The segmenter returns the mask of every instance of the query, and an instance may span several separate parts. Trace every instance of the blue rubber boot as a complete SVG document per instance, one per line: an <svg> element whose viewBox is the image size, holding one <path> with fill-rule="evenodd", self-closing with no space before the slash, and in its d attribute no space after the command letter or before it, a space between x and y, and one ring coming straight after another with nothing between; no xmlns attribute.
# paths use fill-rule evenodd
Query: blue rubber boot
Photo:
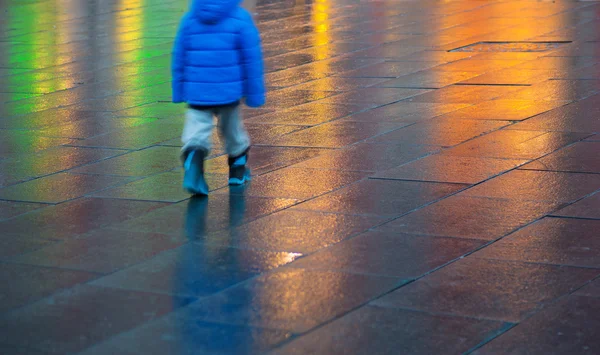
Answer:
<svg viewBox="0 0 600 355"><path fill-rule="evenodd" d="M209 189L204 176L204 161L207 155L206 151L202 149L193 149L185 152L183 156L185 173L183 183L183 188L190 193L194 195L208 195Z"/></svg>
<svg viewBox="0 0 600 355"><path fill-rule="evenodd" d="M248 160L248 156L249 148L241 154L235 157L228 157L229 171L229 185L237 186L242 185L247 182L251 180L250 169L246 165Z"/></svg>

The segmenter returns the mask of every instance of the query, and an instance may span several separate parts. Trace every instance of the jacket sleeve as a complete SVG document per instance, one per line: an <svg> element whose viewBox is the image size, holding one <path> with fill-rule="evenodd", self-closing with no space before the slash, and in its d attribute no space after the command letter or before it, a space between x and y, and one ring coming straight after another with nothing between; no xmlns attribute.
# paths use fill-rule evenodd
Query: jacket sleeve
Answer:
<svg viewBox="0 0 600 355"><path fill-rule="evenodd" d="M241 56L244 78L244 95L246 100L246 104L251 107L258 107L264 105L265 99L264 71L260 35L249 14L248 20L242 30L241 37Z"/></svg>
<svg viewBox="0 0 600 355"><path fill-rule="evenodd" d="M183 87L184 81L184 68L185 46L184 44L185 30L187 15L182 19L175 40L172 56L171 70L172 74L172 101L176 103L185 102Z"/></svg>

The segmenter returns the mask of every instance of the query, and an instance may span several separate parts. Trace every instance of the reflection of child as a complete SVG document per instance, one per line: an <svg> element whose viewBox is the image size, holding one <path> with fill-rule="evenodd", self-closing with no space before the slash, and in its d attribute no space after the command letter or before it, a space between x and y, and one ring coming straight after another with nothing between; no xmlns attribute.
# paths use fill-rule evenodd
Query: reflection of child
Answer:
<svg viewBox="0 0 600 355"><path fill-rule="evenodd" d="M263 63L259 34L250 14L239 6L239 0L193 0L191 10L183 17L175 42L172 65L172 75L173 103L185 102L189 105L183 130L182 139L184 146L182 151L185 173L183 185L190 193L208 195L208 187L204 178L204 161L211 147L211 139L214 115L218 117L220 130L225 139L229 165L229 185L243 185L251 176L246 166L250 141L242 121L240 106L240 100L245 97L245 103L252 108L263 105L265 101L265 92L263 74Z"/></svg>

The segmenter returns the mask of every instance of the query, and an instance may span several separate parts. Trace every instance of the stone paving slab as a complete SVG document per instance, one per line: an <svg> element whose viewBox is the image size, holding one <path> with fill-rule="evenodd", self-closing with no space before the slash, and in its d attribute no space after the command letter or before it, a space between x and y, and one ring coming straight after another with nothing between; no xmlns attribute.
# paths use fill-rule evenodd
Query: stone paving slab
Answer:
<svg viewBox="0 0 600 355"><path fill-rule="evenodd" d="M0 354L334 354L598 354L600 269L597 233L600 216L600 19L597 1L469 0L447 1L259 0L254 15L262 39L268 95L266 107L241 110L254 145L249 156L254 179L247 187L227 187L227 156L217 133L206 167L211 196L193 199L181 189L180 136L186 106L171 104L170 61L174 35L189 2L184 0L9 0L0 2L0 283Z"/></svg>

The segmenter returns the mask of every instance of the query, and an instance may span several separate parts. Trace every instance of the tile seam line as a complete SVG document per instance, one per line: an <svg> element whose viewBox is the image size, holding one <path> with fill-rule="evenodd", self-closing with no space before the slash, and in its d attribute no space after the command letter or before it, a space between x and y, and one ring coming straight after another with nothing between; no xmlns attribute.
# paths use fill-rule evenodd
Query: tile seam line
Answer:
<svg viewBox="0 0 600 355"><path fill-rule="evenodd" d="M67 271L85 273L100 277L105 274L100 272L80 269L69 268L57 266L45 265L35 264L23 262L12 260L5 258L0 259L0 264L6 264L32 267L46 269L61 271ZM33 253L40 250L39 248L38 250L26 253L20 255L27 255ZM53 244L59 244L59 242Z"/></svg>
<svg viewBox="0 0 600 355"><path fill-rule="evenodd" d="M483 245L468 253L460 257L454 259L439 267L416 278L412 279L381 294L373 297L367 301L343 313L338 315L327 321L312 328L305 332L299 333L296 335L299 338L308 334L316 331L326 326L351 313L369 305L369 304L390 294L423 278L443 268L453 264L476 252L477 251L482 249L486 246L492 244L490 243ZM296 339L291 339L288 341L284 341L268 351L265 354L281 348ZM423 311L421 312L428 313Z"/></svg>
<svg viewBox="0 0 600 355"><path fill-rule="evenodd" d="M93 162L86 163L51 173L32 177L30 176L26 177L25 180L20 181L9 184L1 187L0 190L10 187L25 183L52 176L60 174L69 173L67 174L79 175L69 171L91 165L115 158L123 156L136 151L132 150L124 151L119 149L123 153L112 156L93 161ZM87 147L73 146L72 147L73 148L87 149ZM88 148L91 149L104 149L102 148ZM64 146L64 145L60 147L70 147L72 146ZM103 175L108 175L106 174L100 174Z"/></svg>
<svg viewBox="0 0 600 355"><path fill-rule="evenodd" d="M372 228L376 228L392 222L405 216L415 212L429 206L459 194L475 187L493 179L501 176L518 169L518 166L499 174L489 177L486 179L474 184L455 184L465 186L464 188L442 197L426 204L418 207L410 211L390 220L385 222L380 225ZM470 198L482 198L495 199L490 197L484 196L464 196ZM518 201L520 200L510 199L502 199L505 200L514 201ZM369 176L367 179L371 179ZM371 180L376 180L375 178ZM384 178L380 180L385 180ZM396 181L401 181L400 179Z"/></svg>
<svg viewBox="0 0 600 355"><path fill-rule="evenodd" d="M600 171L596 172L580 171L574 171L555 169L547 168L549 169L535 168L525 168L526 164L519 167L518 170L523 171L544 172L552 173L565 174L587 175L599 175ZM538 159L531 161L534 162L538 160ZM573 157L568 157L571 158Z"/></svg>
<svg viewBox="0 0 600 355"><path fill-rule="evenodd" d="M0 201L20 202L27 203L36 203L52 205L57 205L69 202L71 202L82 198L93 197L90 195L100 192L113 188L120 187L129 183L143 179L143 178L132 177L130 178L122 179L126 181L115 184L96 190L88 192L82 195L55 202L45 202L26 200L8 199L4 198L0 198ZM68 174L76 176L91 176L89 175L85 175L69 173ZM33 181L38 179L28 180ZM17 184L10 186L16 186Z"/></svg>
<svg viewBox="0 0 600 355"><path fill-rule="evenodd" d="M572 216L568 216L551 214L547 216L548 218L559 219L565 219L569 220L569 219L573 220L592 221L596 221L600 220L600 217L588 217ZM565 206L565 208L567 207L569 206Z"/></svg>
<svg viewBox="0 0 600 355"><path fill-rule="evenodd" d="M90 174L70 172L72 170L81 168L105 161L124 156L128 154L141 151L155 147L162 147L164 146L156 145L150 146L138 149L132 149L126 150L118 148L89 147L81 146L76 146L62 145L61 147L67 147L85 149L104 149L109 150L120 151L123 153L93 161L55 172L34 177L7 185L1 187L0 190L5 188L14 186L43 178L49 177L54 175L66 173L74 175L83 175L106 176L111 176L129 178L136 178L141 177L138 175L132 176L109 174ZM157 173L140 176L144 178L156 175L161 173L170 172L179 168L177 167ZM67 201L56 203L51 204L59 204ZM84 195L80 197L87 196Z"/></svg>
<svg viewBox="0 0 600 355"><path fill-rule="evenodd" d="M462 256L450 261L443 265L423 275L386 292L352 309L347 312L317 326L304 333L298 334L298 338L323 327L350 313L366 306L376 300L382 298L388 294L392 293L401 288L411 284L443 268L453 264L493 244L509 235L514 233L540 220L541 218L535 220L494 240L480 246ZM600 275L594 279L570 293L570 294L564 295L546 304L545 306L538 310L533 310L527 313L526 317L513 324L517 325L536 314L543 309L553 304L559 300L573 293L585 286L589 283L596 279L600 279ZM495 337L475 348L469 350L464 354L469 354L493 340L504 333L504 331ZM267 352L269 352L278 349L290 343L293 339L279 344ZM494 319L482 318L488 320L499 321ZM449 313L450 316L458 316ZM505 332L513 328L511 327L505 331ZM510 322L500 321L506 323L512 323Z"/></svg>
<svg viewBox="0 0 600 355"><path fill-rule="evenodd" d="M101 273L82 270L48 266L35 265L12 262L7 262L3 260L0 260L0 264L4 263L9 264L51 269L56 270L77 272L90 274L96 276L85 281L77 283L71 287L65 288L60 288L53 291L49 294L37 300L7 311L0 313L0 318L3 318L22 309L39 303L49 298L68 291L69 290L82 285L101 288L114 288L110 287L92 285L90 284L98 280L116 273L141 264L158 256L190 243L189 241L182 244L163 251L153 256L152 258L141 261L118 270L113 271L109 273ZM148 291L142 291L145 293L155 293ZM127 290L123 288L119 288L122 290ZM168 235L161 234L168 237Z"/></svg>
<svg viewBox="0 0 600 355"><path fill-rule="evenodd" d="M475 187L484 183L492 179L497 178L510 172L514 171L519 170L519 166L518 166L511 169L490 177L475 184L456 184L459 185L469 185L462 189L461 189L451 194L445 196L441 198L416 208L412 210L401 215L391 219L371 228L374 229L390 223L407 215L434 204L448 198ZM570 204L572 204L584 198L593 195L598 191L594 191L588 195L581 197L581 198L570 203L562 203L563 206L559 207L559 209L565 208ZM559 150L579 142L573 142L573 143L558 149L543 156L537 159L540 159L545 156L553 153ZM364 180L378 180L371 177L372 176L368 176L354 183L360 182ZM318 196L314 197L315 198L323 196L338 190L334 190ZM490 198L485 196L474 196L477 198ZM310 200L310 199L299 203L299 205ZM392 181L392 179L379 179L382 180L388 180ZM505 199L512 201L515 199ZM406 163L400 165L405 165L410 163ZM361 142L357 142L357 144Z"/></svg>
<svg viewBox="0 0 600 355"><path fill-rule="evenodd" d="M600 279L600 275L593 278L581 286L577 287L562 295L546 303L541 305L540 309L534 309L526 313L520 321L514 324L514 326L509 329L505 332L500 334L486 342L473 349L465 354L470 354L480 349L486 345L490 343L501 336L505 333L520 325L524 322L532 318L536 315L543 311L548 309L556 305L567 298L575 295L575 293L587 286L595 281ZM596 296L591 298L597 298Z"/></svg>
<svg viewBox="0 0 600 355"><path fill-rule="evenodd" d="M36 209L5 219L0 220L3 222L10 221L19 217L23 217L23 216L31 214L38 213L43 209L48 207L57 206L65 203L72 202L85 199L107 199L105 200L116 199L116 198L109 197L91 196L83 195L78 197L61 202L57 203L41 202L32 202L13 200L8 200L0 198L0 201L18 202L25 203L37 203L45 205L45 206ZM170 204L169 202L157 201L135 200L133 201L139 201L151 203L157 203L157 202L166 204ZM61 241L64 239L47 239L50 240L57 241Z"/></svg>
<svg viewBox="0 0 600 355"><path fill-rule="evenodd" d="M597 270L599 274L595 277L600 277L600 265L596 266L588 266L569 264L563 264L548 262L535 261L512 259L502 259L497 257L477 256L473 256L473 258L481 260L500 261L518 263L541 266L560 267L578 269L593 270ZM509 236L509 235L502 237L505 238Z"/></svg>

